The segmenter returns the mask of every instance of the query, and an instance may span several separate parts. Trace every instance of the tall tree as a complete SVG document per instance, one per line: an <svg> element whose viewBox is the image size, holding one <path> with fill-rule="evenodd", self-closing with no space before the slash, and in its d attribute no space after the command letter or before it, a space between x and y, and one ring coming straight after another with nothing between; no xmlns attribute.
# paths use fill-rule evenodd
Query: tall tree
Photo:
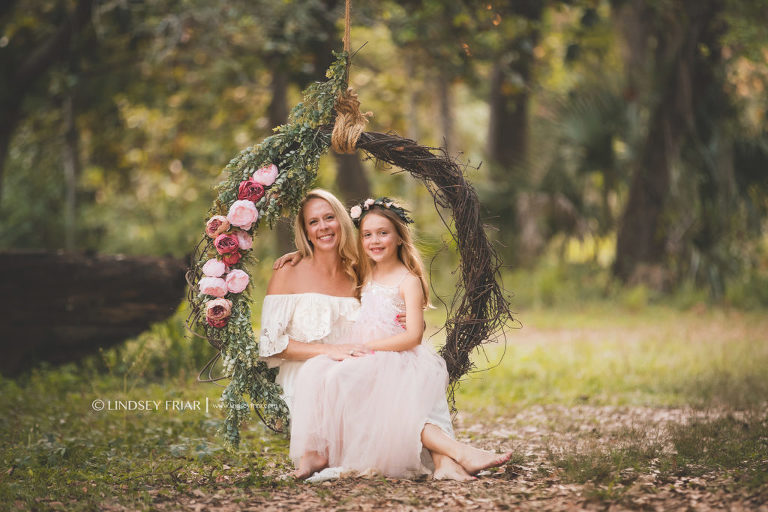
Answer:
<svg viewBox="0 0 768 512"><path fill-rule="evenodd" d="M650 104L650 113L646 136L639 150L639 155L635 163L627 200L617 238L614 272L621 280L643 279L645 275L661 284L659 278L647 273L648 266L660 266L666 259L667 225L664 215L670 191L671 168L679 157L682 144L694 128L694 111L703 105L705 84L698 84L696 80L708 75L702 71L712 64L702 54L701 47L712 43L719 35L718 15L722 12L723 4L718 0L688 0L674 4L672 12L667 11L669 5L664 3L664 8L643 2L628 2L619 8L630 11L620 16L630 25L639 24L625 32L629 37L628 68L637 63L645 63L652 79L652 89L646 97ZM637 39L637 34L647 34L655 43L651 54L652 45Z"/></svg>
<svg viewBox="0 0 768 512"><path fill-rule="evenodd" d="M527 163L528 157L529 135L529 105L535 59L533 51L540 38L539 25L544 9L544 2L533 0L521 1L497 2L493 4L491 23L498 32L498 41L492 59L493 65L489 103L491 112L488 138L488 153L491 160L500 167L509 170L516 166Z"/></svg>
<svg viewBox="0 0 768 512"><path fill-rule="evenodd" d="M2 200L4 170L11 141L17 127L26 114L24 108L25 98L32 92L45 87L41 83L54 66L66 60L73 40L88 30L92 14L93 0L80 0L72 7L65 1L54 6L51 2L39 2L34 6L26 5L22 8L17 7L17 1L4 2L0 16L3 29L13 25L15 34L0 51L0 75L4 76L0 90L0 111L3 115L3 121L0 125L0 200ZM44 15L25 19L22 13L14 17L14 10L27 9L33 7L42 8Z"/></svg>

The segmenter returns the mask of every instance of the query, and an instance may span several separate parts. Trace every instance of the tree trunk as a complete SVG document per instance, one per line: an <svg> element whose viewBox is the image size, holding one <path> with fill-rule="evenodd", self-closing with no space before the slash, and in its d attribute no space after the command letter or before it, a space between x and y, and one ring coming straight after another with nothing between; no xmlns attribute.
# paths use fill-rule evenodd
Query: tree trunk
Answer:
<svg viewBox="0 0 768 512"><path fill-rule="evenodd" d="M370 184L367 178L359 153L345 154L339 154L333 151L337 166L337 183L344 200L350 203L354 202L358 202L371 196Z"/></svg>
<svg viewBox="0 0 768 512"><path fill-rule="evenodd" d="M489 155L492 161L504 170L509 170L516 165L525 164L528 159L528 140L529 136L528 119L529 87L532 79L535 60L533 49L539 40L539 32L535 25L542 19L543 9L543 2L536 0L522 0L509 4L501 19L524 19L529 27L526 32L510 38L495 58L491 81L490 105L491 109L489 132Z"/></svg>
<svg viewBox="0 0 768 512"><path fill-rule="evenodd" d="M74 251L76 244L76 197L78 176L80 175L79 144L79 135L76 127L72 93L68 93L65 98L62 107L65 129L62 161L64 172L66 196L64 217L65 223L65 248L69 251Z"/></svg>
<svg viewBox="0 0 768 512"><path fill-rule="evenodd" d="M34 82L47 72L51 67L65 57L73 37L89 25L94 2L90 0L80 0L71 14L61 25L54 34L27 56L17 70L7 70L7 75L2 78L7 81L7 87L3 87L3 94L0 98L0 110L3 114L3 119L0 128L0 201L2 198L2 185L6 160L11 141L16 127L23 117L20 106L24 97L31 88ZM7 3L0 11L0 15L5 15L12 9L16 2Z"/></svg>
<svg viewBox="0 0 768 512"><path fill-rule="evenodd" d="M494 65L491 81L490 106L489 146L488 151L491 160L504 171L510 170L516 166L525 163L528 157L528 107L529 95L527 89L527 84L530 77L532 62L526 59L521 59L514 68L515 72L524 79L526 85L521 87L519 83L511 83L507 75L511 71L498 60Z"/></svg>
<svg viewBox="0 0 768 512"><path fill-rule="evenodd" d="M438 101L440 112L440 124L442 131L443 140L442 144L445 148L449 155L453 154L455 150L453 120L452 108L450 74L446 71L441 69L437 77Z"/></svg>
<svg viewBox="0 0 768 512"><path fill-rule="evenodd" d="M524 196L524 187L530 176L522 170L528 169L529 153L529 88L532 81L535 58L533 52L539 37L538 29L530 28L527 33L511 37L494 59L490 88L490 117L488 135L488 152L492 177L496 184L490 193L489 208L499 219L507 235L502 242L505 261L511 265L530 264L544 246L545 237L537 217L526 205L538 203L538 199L532 195ZM517 2L504 13L502 19L526 19L530 27L535 27L542 14L543 4L535 0ZM539 244L525 243L524 236L531 240L541 240Z"/></svg>
<svg viewBox="0 0 768 512"><path fill-rule="evenodd" d="M289 79L287 71L279 64L278 58L274 58L272 67L273 73L271 85L272 98L268 108L269 123L271 127L276 127L287 122L289 111L287 101L287 90L289 86ZM276 243L279 255L281 255L294 250L292 223L287 219L280 219L277 223L275 229Z"/></svg>
<svg viewBox="0 0 768 512"><path fill-rule="evenodd" d="M146 330L152 323L163 320L173 315L184 296L185 284L185 262L170 258L132 257L117 255L90 255L67 253L25 252L1 252L0 257L0 310L3 314L0 320L2 357L0 361L0 373L9 376L17 375L42 360L58 364L77 360L100 349L115 345Z"/></svg>
<svg viewBox="0 0 768 512"><path fill-rule="evenodd" d="M412 86L408 88L408 109L406 114L408 121L406 128L406 137L412 140L419 141L421 138L421 132L419 126L419 99L420 93L418 89ZM412 56L406 55L404 62L406 66L407 76L415 78L417 70Z"/></svg>
<svg viewBox="0 0 768 512"><path fill-rule="evenodd" d="M0 201L2 201L3 193L3 182L4 172L11 141L16 128L20 119L20 112L18 108L12 108L3 109L3 119L0 123ZM4 105L0 102L0 106Z"/></svg>
<svg viewBox="0 0 768 512"><path fill-rule="evenodd" d="M617 237L616 258L613 269L615 276L626 282L646 282L657 288L669 280L664 276L654 277L661 273L666 259L666 225L664 217L666 202L669 195L671 166L679 156L681 144L694 127L694 106L701 101L699 86L695 82L697 63L702 64L697 56L702 36L717 14L716 2L700 2L691 0L683 4L684 13L666 18L671 22L661 25L650 25L660 20L643 20L650 26L657 26L656 39L657 43L654 61L655 90L660 97L652 108L646 136L633 172L628 198Z"/></svg>

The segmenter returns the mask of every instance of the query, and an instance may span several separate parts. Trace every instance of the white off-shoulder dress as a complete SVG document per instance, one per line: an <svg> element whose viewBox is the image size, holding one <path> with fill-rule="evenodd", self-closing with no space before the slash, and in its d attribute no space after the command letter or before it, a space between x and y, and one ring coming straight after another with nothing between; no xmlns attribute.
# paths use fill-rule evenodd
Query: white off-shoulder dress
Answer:
<svg viewBox="0 0 768 512"><path fill-rule="evenodd" d="M297 294L278 294L265 296L262 309L259 343L259 355L266 359L268 366L273 367L279 366L279 371L276 381L283 388L283 397L293 417L293 407L294 387L298 372L306 361L288 361L274 356L287 348L289 339L300 342L309 343L340 344L346 342L358 313L360 305L356 298L334 296L317 293L301 293Z"/></svg>

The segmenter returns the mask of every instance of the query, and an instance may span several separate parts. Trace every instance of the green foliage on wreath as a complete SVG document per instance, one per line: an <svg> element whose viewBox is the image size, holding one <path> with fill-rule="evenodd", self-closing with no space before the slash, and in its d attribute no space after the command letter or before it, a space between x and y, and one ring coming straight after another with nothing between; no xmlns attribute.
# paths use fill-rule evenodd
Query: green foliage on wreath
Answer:
<svg viewBox="0 0 768 512"><path fill-rule="evenodd" d="M313 84L303 92L304 101L296 105L290 113L288 123L275 129L275 133L264 139L257 147L249 147L242 151L226 165L227 178L217 186L218 196L209 215L226 215L231 205L237 200L239 185L262 166L276 164L279 171L275 182L266 189L264 196L255 203L260 214L252 232L266 221L271 228L280 215L293 215L316 178L320 156L328 150L330 139L320 133L320 127L332 123L335 115L334 107L337 97L347 88L347 52L334 53L336 59L326 73L327 81ZM275 382L277 372L258 359L259 348L250 320L250 297L245 293L230 293L225 297L232 302L231 315L227 324L220 328L210 326L203 315L196 316L198 326L204 330L206 337L220 347L224 370L230 381L222 393L221 401L226 411L226 418L222 432L229 448L239 447L241 423L249 418L251 406L258 411L264 422L279 429L288 423L288 408L280 397L281 389ZM199 276L202 265L209 259L218 256L213 244L209 242L196 260L194 275ZM193 311L204 311L208 301L214 297L197 292L191 300ZM244 265L251 260L245 250L245 254L239 262L231 267L246 270ZM250 407L245 398L246 394L250 400ZM198 287L194 281L191 286Z"/></svg>

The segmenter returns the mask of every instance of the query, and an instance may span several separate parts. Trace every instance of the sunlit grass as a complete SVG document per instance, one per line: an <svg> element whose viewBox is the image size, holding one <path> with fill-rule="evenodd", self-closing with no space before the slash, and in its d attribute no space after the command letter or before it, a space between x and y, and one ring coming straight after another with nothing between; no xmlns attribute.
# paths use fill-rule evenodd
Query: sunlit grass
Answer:
<svg viewBox="0 0 768 512"><path fill-rule="evenodd" d="M493 347L486 351L488 359L478 354L474 359L479 369L495 364L490 370L469 375L460 387L456 400L461 408L492 410L499 413L530 404L548 403L571 404L676 406L749 408L764 402L768 393L768 318L759 313L730 312L719 309L682 312L662 307L649 307L640 312L630 312L603 304L593 304L574 310L538 310L520 315L525 328L509 332L506 347Z"/></svg>

